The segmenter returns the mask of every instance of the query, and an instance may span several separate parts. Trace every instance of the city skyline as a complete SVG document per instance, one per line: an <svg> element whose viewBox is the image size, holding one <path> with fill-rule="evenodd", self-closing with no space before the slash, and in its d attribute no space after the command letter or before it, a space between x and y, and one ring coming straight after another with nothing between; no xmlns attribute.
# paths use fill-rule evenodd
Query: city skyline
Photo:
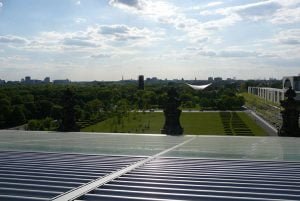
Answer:
<svg viewBox="0 0 300 201"><path fill-rule="evenodd" d="M212 77L247 79L281 78L287 75L298 75L300 71L300 0L275 0L215 1L171 0L167 1L139 0L66 0L62 1L56 0L46 1L30 0L26 1L8 0L0 0L0 80L18 80L28 75L35 78L52 77L56 79L69 79L73 81L91 81L95 80L114 81L120 80L122 76L136 79L137 75L142 74L146 76L173 79L205 79Z"/></svg>

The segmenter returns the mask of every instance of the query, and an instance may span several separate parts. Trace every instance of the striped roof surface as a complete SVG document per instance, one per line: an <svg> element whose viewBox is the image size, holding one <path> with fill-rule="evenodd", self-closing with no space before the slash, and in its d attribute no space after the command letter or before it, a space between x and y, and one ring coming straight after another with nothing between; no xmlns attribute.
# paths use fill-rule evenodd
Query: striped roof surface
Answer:
<svg viewBox="0 0 300 201"><path fill-rule="evenodd" d="M39 132L8 131L0 131L0 200L10 201L45 200L61 201L74 200L78 201L117 200L155 200L165 201L178 200L300 200L300 140L295 138L261 137L245 137L193 136L175 137L159 135L113 134L67 133Z"/></svg>

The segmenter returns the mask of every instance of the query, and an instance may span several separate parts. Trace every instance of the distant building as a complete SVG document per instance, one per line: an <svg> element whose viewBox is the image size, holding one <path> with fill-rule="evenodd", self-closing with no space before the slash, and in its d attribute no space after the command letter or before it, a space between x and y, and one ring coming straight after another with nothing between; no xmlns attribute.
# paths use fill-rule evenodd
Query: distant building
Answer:
<svg viewBox="0 0 300 201"><path fill-rule="evenodd" d="M7 81L6 84L19 84L21 82L19 81Z"/></svg>
<svg viewBox="0 0 300 201"><path fill-rule="evenodd" d="M44 80L44 83L50 83L50 77L46 77Z"/></svg>
<svg viewBox="0 0 300 201"><path fill-rule="evenodd" d="M143 75L139 75L138 78L138 89L140 90L144 90L144 76Z"/></svg>
<svg viewBox="0 0 300 201"><path fill-rule="evenodd" d="M146 78L146 81L149 82L156 82L160 80L156 77L151 77L153 78Z"/></svg>
<svg viewBox="0 0 300 201"><path fill-rule="evenodd" d="M71 82L69 79L64 79L62 80L53 80L53 83L56 84L67 84Z"/></svg>
<svg viewBox="0 0 300 201"><path fill-rule="evenodd" d="M44 82L42 80L34 79L29 82L32 84L40 84Z"/></svg>
<svg viewBox="0 0 300 201"><path fill-rule="evenodd" d="M223 80L222 77L215 77L214 80L216 82L222 81Z"/></svg>
<svg viewBox="0 0 300 201"><path fill-rule="evenodd" d="M289 87L293 87L291 88L295 90L295 91L300 93L300 76L285 76L287 77L283 77L282 81L283 83L283 87L284 89L288 89Z"/></svg>
<svg viewBox="0 0 300 201"><path fill-rule="evenodd" d="M213 81L213 77L208 77L208 81L211 82Z"/></svg>
<svg viewBox="0 0 300 201"><path fill-rule="evenodd" d="M30 76L26 76L25 79L25 83L31 83L31 77Z"/></svg>
<svg viewBox="0 0 300 201"><path fill-rule="evenodd" d="M31 77L30 76L26 76L24 80L24 78L21 79L21 83L30 84L40 84L44 82L41 80L35 79L31 79Z"/></svg>
<svg viewBox="0 0 300 201"><path fill-rule="evenodd" d="M290 76L288 77L283 77L282 81L283 83L283 89L272 88L266 87L248 87L248 93L258 96L266 100L276 103L280 103L280 100L284 100L284 94L286 90L290 87L295 90L296 94L297 95L295 99L298 100L300 100L300 76Z"/></svg>

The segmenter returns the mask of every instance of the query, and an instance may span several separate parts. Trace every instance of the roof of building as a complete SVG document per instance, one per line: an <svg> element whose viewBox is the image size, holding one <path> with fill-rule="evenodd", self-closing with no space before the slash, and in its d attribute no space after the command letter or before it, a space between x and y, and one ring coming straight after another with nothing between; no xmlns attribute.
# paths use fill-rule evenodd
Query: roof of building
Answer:
<svg viewBox="0 0 300 201"><path fill-rule="evenodd" d="M163 135L111 134L42 132L10 131L1 130L0 135L0 200L52 200L56 201L71 200L83 201L108 200L158 200L162 201L179 200L299 200L300 194L300 138L261 137L201 136L187 136L175 137Z"/></svg>
<svg viewBox="0 0 300 201"><path fill-rule="evenodd" d="M195 85L187 84L186 82L186 86L187 85L195 90L203 90L212 84L213 83L211 83L204 85Z"/></svg>

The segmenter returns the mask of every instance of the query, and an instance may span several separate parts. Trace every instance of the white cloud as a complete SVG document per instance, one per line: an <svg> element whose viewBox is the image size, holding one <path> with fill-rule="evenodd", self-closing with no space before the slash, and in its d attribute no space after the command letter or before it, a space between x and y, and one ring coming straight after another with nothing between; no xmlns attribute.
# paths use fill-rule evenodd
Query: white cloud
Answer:
<svg viewBox="0 0 300 201"><path fill-rule="evenodd" d="M206 9L209 9L214 7L218 7L222 5L223 4L225 3L221 1L214 1L216 2L211 2L205 5L199 5L193 6L185 10L189 11L191 10L198 11L202 11Z"/></svg>
<svg viewBox="0 0 300 201"><path fill-rule="evenodd" d="M241 16L250 20L257 21L255 20L265 19L274 14L280 7L277 3L271 2L259 2L259 3L247 5L236 10L237 13Z"/></svg>
<svg viewBox="0 0 300 201"><path fill-rule="evenodd" d="M230 26L234 25L237 22L242 20L240 16L236 14L233 13L227 16L227 17L215 20L208 21L202 24L202 25L204 28L209 30L214 29L216 30L224 28Z"/></svg>
<svg viewBox="0 0 300 201"><path fill-rule="evenodd" d="M0 36L0 43L13 44L25 44L29 41L28 40L22 37L11 35L6 35L4 36Z"/></svg>
<svg viewBox="0 0 300 201"><path fill-rule="evenodd" d="M273 17L270 21L275 24L290 24L300 22L300 7L296 7L294 8L285 8L279 9L277 13L275 13Z"/></svg>
<svg viewBox="0 0 300 201"><path fill-rule="evenodd" d="M205 10L200 12L200 15L222 15L226 17L231 16L235 14L241 17L241 19L245 19L253 21L264 20L268 21L274 24L287 24L296 23L300 21L300 0L267 0L265 1L261 1L254 3L246 4L242 5L223 8L212 10Z"/></svg>
<svg viewBox="0 0 300 201"><path fill-rule="evenodd" d="M286 7L293 6L297 6L298 5L299 7L300 1L300 0L273 0L273 2L275 2L281 5Z"/></svg>
<svg viewBox="0 0 300 201"><path fill-rule="evenodd" d="M129 8L142 9L144 2L143 0L110 0L109 3L111 5L122 8L126 7Z"/></svg>
<svg viewBox="0 0 300 201"><path fill-rule="evenodd" d="M245 50L240 47L230 47L226 49L222 50L218 50L205 48L191 47L189 47L185 49L185 53L186 52L191 55L198 55L206 57L210 57L227 58L250 58L269 57L267 58L274 57L278 57L278 55L265 52L261 50L257 51L253 51Z"/></svg>
<svg viewBox="0 0 300 201"><path fill-rule="evenodd" d="M290 30L285 30L278 33L275 37L275 41L281 44L288 45L297 45L297 47L300 43L300 29L288 29Z"/></svg>
<svg viewBox="0 0 300 201"><path fill-rule="evenodd" d="M95 43L91 41L84 40L76 38L65 38L63 41L63 45L70 46L85 47L96 47L99 46Z"/></svg>
<svg viewBox="0 0 300 201"><path fill-rule="evenodd" d="M0 2L0 8L4 7L3 6L3 2Z"/></svg>
<svg viewBox="0 0 300 201"><path fill-rule="evenodd" d="M224 50L220 51L206 50L202 50L198 52L199 55L204 56L215 57L232 58L239 58L252 57L256 57L260 56L260 54L256 52L240 50Z"/></svg>
<svg viewBox="0 0 300 201"><path fill-rule="evenodd" d="M182 12L180 8L173 5L166 1L156 0L157 1L149 0L148 1L142 0L137 0L129 3L124 0L121 4L127 3L125 7L120 5L120 1L110 1L110 5L131 13L135 14L139 16L154 20L159 23L172 25L174 27L179 30L186 32L189 38L191 38L194 42L200 38L207 37L209 34L207 30L202 25L198 20L191 18L186 17L186 15Z"/></svg>
<svg viewBox="0 0 300 201"><path fill-rule="evenodd" d="M223 51L220 51L217 55L217 56L222 57L255 57L259 56L259 53L250 51L238 50L227 50Z"/></svg>
<svg viewBox="0 0 300 201"><path fill-rule="evenodd" d="M81 1L80 0L76 1L75 5L76 4L77 5L81 5Z"/></svg>
<svg viewBox="0 0 300 201"><path fill-rule="evenodd" d="M219 1L215 2L211 2L206 5L206 7L213 7L218 6L223 4L223 2Z"/></svg>
<svg viewBox="0 0 300 201"><path fill-rule="evenodd" d="M58 41L64 39L66 37L71 37L74 35L71 33L63 33L52 31L48 32L41 32L39 38L39 40L52 41Z"/></svg>
<svg viewBox="0 0 300 201"><path fill-rule="evenodd" d="M79 24L81 23L85 23L87 20L84 18L76 18L74 21Z"/></svg>
<svg viewBox="0 0 300 201"><path fill-rule="evenodd" d="M160 40L165 33L160 30L155 30L151 31L146 28L131 27L126 25L121 24L119 25L97 25L91 26L82 31L70 32L57 32L53 31L49 32L42 32L37 36L27 39L17 36L0 36L0 43L13 44L16 48L33 51L56 52L80 52L84 54L90 54L100 50L113 50L117 49L118 52L125 51L130 51L130 48L137 47L147 47L153 44L153 42Z"/></svg>
<svg viewBox="0 0 300 201"><path fill-rule="evenodd" d="M121 42L135 42L133 41L148 42L153 41L159 39L159 35L163 34L161 33L157 33L153 32L148 29L144 28L141 29L136 27L130 27L126 25L101 25L100 27L99 25L98 33L110 39L111 40Z"/></svg>
<svg viewBox="0 0 300 201"><path fill-rule="evenodd" d="M23 64L25 62L31 61L31 59L25 56L19 55L15 55L11 56L6 56L0 57L0 62L3 62L3 64L13 64L17 63L17 64L21 63Z"/></svg>
<svg viewBox="0 0 300 201"><path fill-rule="evenodd" d="M202 50L197 53L197 54L203 56L214 57L218 54L214 51L210 50Z"/></svg>
<svg viewBox="0 0 300 201"><path fill-rule="evenodd" d="M90 56L91 58L98 59L109 58L113 56L110 54L105 54L101 53L99 54L94 54Z"/></svg>
<svg viewBox="0 0 300 201"><path fill-rule="evenodd" d="M207 12L201 14L208 14L206 15L215 14L220 14L225 16L229 16L233 14L234 13L238 15L242 18L255 21L268 18L274 14L277 10L281 8L281 7L278 3L271 0L267 0L269 1L261 1L259 2L242 5L224 8L213 11Z"/></svg>

